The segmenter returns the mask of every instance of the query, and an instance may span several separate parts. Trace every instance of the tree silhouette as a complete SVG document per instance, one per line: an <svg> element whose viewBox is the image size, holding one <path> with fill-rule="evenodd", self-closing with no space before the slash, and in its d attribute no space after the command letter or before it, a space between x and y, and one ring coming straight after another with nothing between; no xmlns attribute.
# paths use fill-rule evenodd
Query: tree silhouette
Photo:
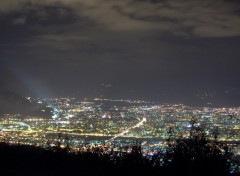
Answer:
<svg viewBox="0 0 240 176"><path fill-rule="evenodd" d="M221 176L225 176L229 174L229 159L232 157L231 152L227 146L223 146L218 143L214 142L208 141L204 129L196 125L196 121L194 120L190 122L191 126L190 131L190 136L187 138L177 139L174 145L170 146L167 151L165 157L165 161L167 165L168 169L168 175L182 175L186 176L195 175L202 175ZM214 139L217 139L216 135Z"/></svg>

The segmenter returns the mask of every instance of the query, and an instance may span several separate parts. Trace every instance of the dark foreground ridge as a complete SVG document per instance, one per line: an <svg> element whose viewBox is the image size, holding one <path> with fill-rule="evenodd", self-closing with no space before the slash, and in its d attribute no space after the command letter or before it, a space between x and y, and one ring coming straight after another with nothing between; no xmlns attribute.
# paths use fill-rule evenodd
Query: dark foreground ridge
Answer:
<svg viewBox="0 0 240 176"><path fill-rule="evenodd" d="M152 156L143 156L141 152L141 146L139 145L133 146L131 153L115 152L106 153L99 151L77 152L69 152L69 148L62 149L57 147L46 149L32 146L18 145L11 145L4 143L0 143L0 176L28 176L32 175L39 176L48 176L77 175L81 176L102 175L123 175L170 176L191 176L195 175L200 176L204 175L219 176L236 176L240 173L236 170L232 170L233 163L234 161L230 150L227 146L215 141L208 141L203 130L199 128L192 128L189 138L175 140L171 139L171 130L168 141L168 148L164 151L160 151L156 154Z"/></svg>

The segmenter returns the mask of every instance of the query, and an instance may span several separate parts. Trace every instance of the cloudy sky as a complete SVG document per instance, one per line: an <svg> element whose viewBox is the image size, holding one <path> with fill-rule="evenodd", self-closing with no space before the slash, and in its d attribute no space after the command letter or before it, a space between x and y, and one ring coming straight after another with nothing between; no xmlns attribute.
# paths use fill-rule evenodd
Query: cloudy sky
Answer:
<svg viewBox="0 0 240 176"><path fill-rule="evenodd" d="M234 106L240 106L240 1L237 0L103 0L0 0L0 89L3 93L5 90L22 95L28 95L40 97L59 96L94 97L100 96L114 98L142 99L157 101L163 103L182 103L193 105L211 103L217 106L229 105Z"/></svg>

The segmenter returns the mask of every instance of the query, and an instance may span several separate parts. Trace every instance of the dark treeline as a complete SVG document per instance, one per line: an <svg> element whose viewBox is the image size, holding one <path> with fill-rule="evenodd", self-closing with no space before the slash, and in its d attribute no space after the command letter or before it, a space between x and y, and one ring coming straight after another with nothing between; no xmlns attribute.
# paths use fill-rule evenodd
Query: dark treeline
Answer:
<svg viewBox="0 0 240 176"><path fill-rule="evenodd" d="M232 154L229 147L217 141L217 133L215 136L215 141L208 141L205 134L204 130L198 127L192 126L189 137L176 140L172 140L172 129L169 130L168 147L164 152L160 151L156 154L150 157L143 156L141 152L141 145L133 145L131 153L115 152L106 153L97 151L70 153L69 148L61 149L57 147L46 149L31 146L19 145L9 145L5 143L0 143L0 176L21 175L27 176L30 175L43 176L54 175L58 176L67 175L79 175L83 176L92 175L126 175L167 176L190 176L197 175L226 176L230 175L235 176L240 174L236 172L232 172L231 168L232 158Z"/></svg>

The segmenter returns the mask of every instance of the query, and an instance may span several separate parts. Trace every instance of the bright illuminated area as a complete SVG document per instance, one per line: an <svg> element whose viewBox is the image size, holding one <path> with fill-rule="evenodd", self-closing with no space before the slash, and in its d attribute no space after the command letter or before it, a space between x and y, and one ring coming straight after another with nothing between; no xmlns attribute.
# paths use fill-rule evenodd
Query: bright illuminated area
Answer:
<svg viewBox="0 0 240 176"><path fill-rule="evenodd" d="M240 0L0 0L0 176L119 176L240 176L240 4Z"/></svg>
<svg viewBox="0 0 240 176"><path fill-rule="evenodd" d="M123 149L123 145L125 146L136 141L141 141L144 152L148 154L161 148L165 148L167 144L166 139L169 138L169 128L173 129L172 137L176 139L183 137L189 138L190 133L191 121L196 119L196 126L203 127L207 135L208 139L213 141L216 129L218 133L218 141L223 141L232 147L235 155L238 155L240 151L239 142L240 144L240 108L229 108L191 107L180 104L170 104L158 105L153 102L123 100L101 99L85 99L84 101L74 98L56 98L52 99L26 98L30 102L46 102L51 103L53 116L48 118L39 116L23 116L19 114L7 114L3 115L0 122L1 140L9 143L22 144L26 144L44 147L48 147L47 141L54 147L57 141L61 141L62 146L69 145L73 151L85 150L86 143L90 148L96 144L103 145L104 143L109 147L110 143L115 143L115 150L119 151Z"/></svg>

